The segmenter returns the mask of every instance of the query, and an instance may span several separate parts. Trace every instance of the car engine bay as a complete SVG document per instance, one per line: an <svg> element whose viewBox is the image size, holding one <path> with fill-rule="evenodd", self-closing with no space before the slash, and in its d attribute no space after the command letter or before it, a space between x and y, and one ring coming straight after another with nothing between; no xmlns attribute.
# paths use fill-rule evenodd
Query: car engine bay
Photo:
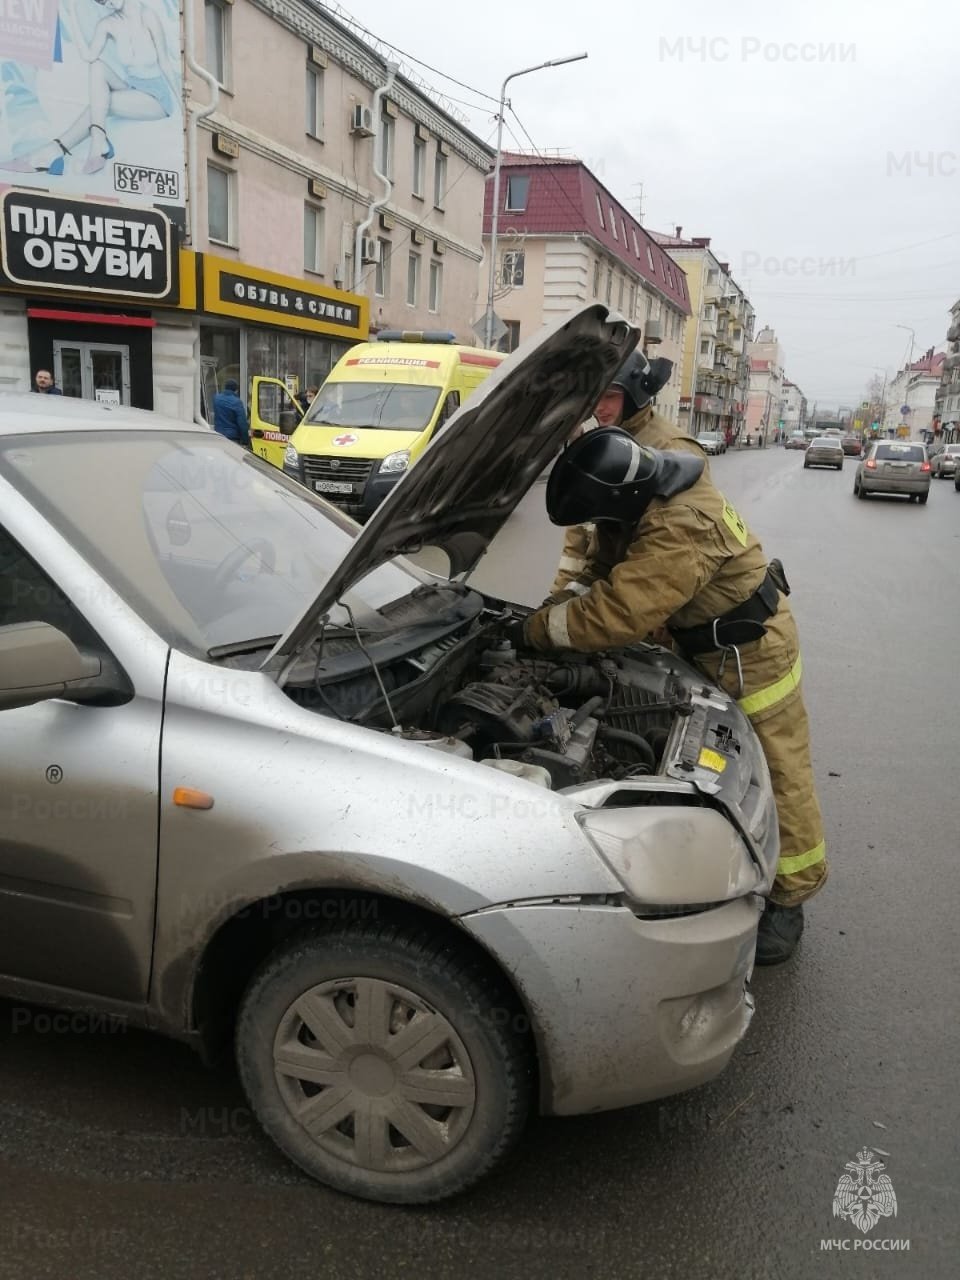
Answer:
<svg viewBox="0 0 960 1280"><path fill-rule="evenodd" d="M418 621L361 642L359 634L322 636L310 661L302 661L286 680L287 693L299 705L478 761L513 762L502 767L557 790L603 778L618 780L656 774L677 719L695 713L689 682L677 677L668 654L654 647L612 653L551 655L518 650L504 634L516 617L508 609L494 610L472 592L468 596L454 591L446 603L435 597L429 625ZM471 595L480 608L467 607Z"/></svg>

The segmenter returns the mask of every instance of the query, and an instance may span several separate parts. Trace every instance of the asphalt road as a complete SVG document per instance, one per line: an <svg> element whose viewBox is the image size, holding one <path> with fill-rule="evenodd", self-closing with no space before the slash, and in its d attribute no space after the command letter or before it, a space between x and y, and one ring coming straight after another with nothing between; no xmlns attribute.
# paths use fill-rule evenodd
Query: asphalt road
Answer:
<svg viewBox="0 0 960 1280"><path fill-rule="evenodd" d="M65 1030L44 1014L0 1004L0 1277L94 1280L164 1277L454 1277L469 1273L513 1279L603 1277L893 1277L952 1278L957 1274L960 1171L958 893L960 824L953 792L960 741L954 658L960 631L960 496L949 482L935 482L926 508L891 499L854 500L852 459L840 473L802 470L802 454L771 450L726 455L712 464L717 482L786 567L805 648L805 684L832 867L829 883L810 907L802 949L788 966L755 974L757 1011L750 1033L723 1079L681 1099L614 1114L534 1124L515 1163L466 1199L424 1212L365 1205L316 1187L291 1167L252 1126L236 1081L227 1073L209 1074L188 1050L147 1035L115 1029ZM556 562L558 535L542 517L543 487L536 487L476 576L477 584L538 603ZM898 1213L865 1236L831 1216L833 1192L845 1166L864 1147L882 1154L897 1197Z"/></svg>

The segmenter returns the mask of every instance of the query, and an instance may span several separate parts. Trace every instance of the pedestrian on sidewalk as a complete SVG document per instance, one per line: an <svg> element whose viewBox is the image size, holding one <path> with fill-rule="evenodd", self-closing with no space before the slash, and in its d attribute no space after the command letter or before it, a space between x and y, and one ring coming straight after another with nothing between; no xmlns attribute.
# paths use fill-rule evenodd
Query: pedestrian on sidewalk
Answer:
<svg viewBox="0 0 960 1280"><path fill-rule="evenodd" d="M239 384L233 379L229 379L225 382L223 390L214 395L213 401L214 429L227 438L246 447L250 446L249 427L246 410L239 394Z"/></svg>

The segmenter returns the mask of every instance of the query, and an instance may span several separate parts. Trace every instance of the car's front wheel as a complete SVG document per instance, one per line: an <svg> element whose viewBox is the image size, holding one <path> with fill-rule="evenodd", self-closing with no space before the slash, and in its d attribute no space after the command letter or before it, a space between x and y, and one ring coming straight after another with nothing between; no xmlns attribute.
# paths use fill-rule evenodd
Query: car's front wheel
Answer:
<svg viewBox="0 0 960 1280"><path fill-rule="evenodd" d="M310 1175L336 1189L366 1199L394 1203L428 1203L458 1194L489 1173L517 1142L528 1117L532 1094L532 1065L523 1015L510 995L479 962L435 934L377 923L300 935L268 957L243 996L236 1032L236 1057L245 1092L261 1125L285 1153Z"/></svg>
<svg viewBox="0 0 960 1280"><path fill-rule="evenodd" d="M919 504L924 505L927 503L929 495L929 491L918 496L918 500Z"/></svg>

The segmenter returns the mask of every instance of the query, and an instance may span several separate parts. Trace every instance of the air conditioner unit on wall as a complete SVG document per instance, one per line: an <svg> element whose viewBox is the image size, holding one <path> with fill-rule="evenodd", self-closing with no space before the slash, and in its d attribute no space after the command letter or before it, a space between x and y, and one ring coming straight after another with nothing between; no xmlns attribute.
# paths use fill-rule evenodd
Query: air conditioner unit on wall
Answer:
<svg viewBox="0 0 960 1280"><path fill-rule="evenodd" d="M362 136L372 136L374 131L372 113L370 108L362 104L358 104L352 107L350 132Z"/></svg>
<svg viewBox="0 0 960 1280"><path fill-rule="evenodd" d="M361 259L363 263L377 263L380 259L380 246L378 240L374 237L364 236L361 241Z"/></svg>

